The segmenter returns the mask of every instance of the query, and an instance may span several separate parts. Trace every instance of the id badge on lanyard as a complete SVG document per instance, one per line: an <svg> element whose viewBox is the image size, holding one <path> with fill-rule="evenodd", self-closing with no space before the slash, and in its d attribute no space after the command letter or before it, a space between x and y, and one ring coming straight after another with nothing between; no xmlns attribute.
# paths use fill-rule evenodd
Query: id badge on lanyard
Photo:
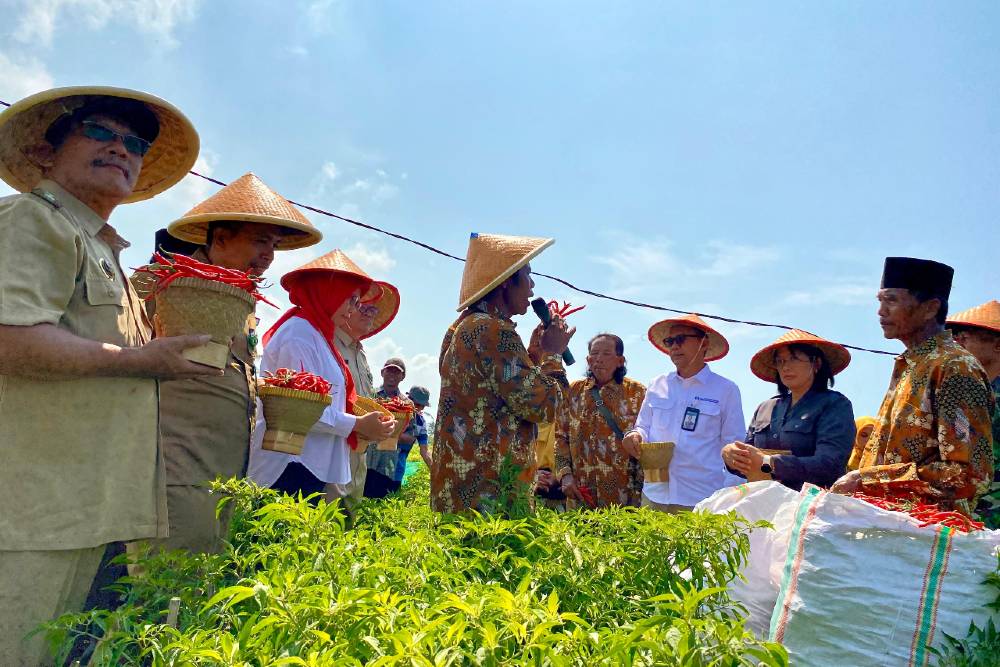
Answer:
<svg viewBox="0 0 1000 667"><path fill-rule="evenodd" d="M697 426L700 414L700 410L693 407L687 407L684 413L681 426L682 430L690 432L694 432Z"/></svg>

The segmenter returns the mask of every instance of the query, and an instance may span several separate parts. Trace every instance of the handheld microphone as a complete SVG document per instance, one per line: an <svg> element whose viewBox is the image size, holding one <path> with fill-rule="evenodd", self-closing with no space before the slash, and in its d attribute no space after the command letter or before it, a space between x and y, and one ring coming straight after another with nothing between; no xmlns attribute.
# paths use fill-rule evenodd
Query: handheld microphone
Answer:
<svg viewBox="0 0 1000 667"><path fill-rule="evenodd" d="M552 316L548 306L544 299L539 297L531 301L531 307L546 329L551 324ZM564 362L567 366L575 363L575 359L569 349L562 351L562 357Z"/></svg>

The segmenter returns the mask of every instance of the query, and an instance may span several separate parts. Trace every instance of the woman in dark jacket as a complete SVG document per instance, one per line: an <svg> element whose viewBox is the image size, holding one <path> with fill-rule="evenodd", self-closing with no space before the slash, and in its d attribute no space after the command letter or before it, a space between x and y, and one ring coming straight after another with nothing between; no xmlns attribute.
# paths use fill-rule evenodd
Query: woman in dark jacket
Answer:
<svg viewBox="0 0 1000 667"><path fill-rule="evenodd" d="M805 482L827 488L843 475L855 440L855 422L851 403L844 395L831 389L834 383L833 377L850 363L850 354L844 347L800 330L792 330L755 354L751 361L751 370L758 378L777 383L778 395L759 405L750 424L745 442L730 443L722 449L723 460L730 471L751 481L773 479L798 491Z"/></svg>

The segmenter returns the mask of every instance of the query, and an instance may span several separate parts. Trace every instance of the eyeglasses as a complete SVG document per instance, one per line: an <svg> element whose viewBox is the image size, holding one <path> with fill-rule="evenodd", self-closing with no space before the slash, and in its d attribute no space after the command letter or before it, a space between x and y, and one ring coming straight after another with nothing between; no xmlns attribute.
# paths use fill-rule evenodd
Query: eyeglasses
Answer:
<svg viewBox="0 0 1000 667"><path fill-rule="evenodd" d="M663 344L668 348L674 346L675 344L679 346L683 345L688 338L700 339L705 336L698 334L680 334L675 336L666 337L662 339Z"/></svg>
<svg viewBox="0 0 1000 667"><path fill-rule="evenodd" d="M378 307L374 305L368 304L359 304L358 309L359 313L364 316L372 316L376 315L378 311Z"/></svg>
<svg viewBox="0 0 1000 667"><path fill-rule="evenodd" d="M111 142L120 137L126 150L131 154L142 157L148 152L151 146L151 142L134 135L128 135L119 133L114 130L94 121L85 121L81 122L83 135L93 140L103 142Z"/></svg>
<svg viewBox="0 0 1000 667"><path fill-rule="evenodd" d="M811 363L811 360L807 358L791 357L785 359L775 359L774 362L775 367L779 369L790 365L794 363Z"/></svg>

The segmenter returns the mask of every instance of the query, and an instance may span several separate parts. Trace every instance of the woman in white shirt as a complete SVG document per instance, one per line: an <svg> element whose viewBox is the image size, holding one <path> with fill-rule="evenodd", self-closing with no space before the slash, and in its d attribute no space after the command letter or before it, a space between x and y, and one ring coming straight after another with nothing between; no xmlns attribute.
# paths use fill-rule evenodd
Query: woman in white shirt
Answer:
<svg viewBox="0 0 1000 667"><path fill-rule="evenodd" d="M248 477L259 484L291 494L322 493L327 483L344 484L350 481L349 450L357 447L358 437L364 442L381 440L391 435L395 423L390 417L384 422L378 412L356 417L352 412L356 397L354 383L346 364L334 345L336 323L356 312L362 296L371 288L372 280L341 251L335 250L283 276L280 283L288 292L292 307L263 335L264 352L261 363L261 373L281 368L302 369L320 376L331 383L331 403L307 435L302 454L298 456L261 449L265 426L262 410L258 404L258 421L251 446Z"/></svg>

